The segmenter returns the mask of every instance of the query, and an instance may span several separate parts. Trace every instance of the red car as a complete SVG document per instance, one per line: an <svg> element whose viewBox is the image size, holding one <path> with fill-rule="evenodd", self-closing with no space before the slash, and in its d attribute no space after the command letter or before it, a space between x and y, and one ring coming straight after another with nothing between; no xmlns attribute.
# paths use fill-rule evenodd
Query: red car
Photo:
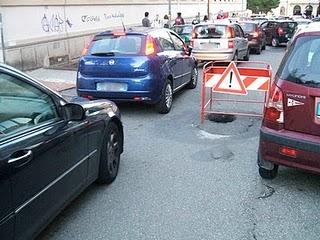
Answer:
<svg viewBox="0 0 320 240"><path fill-rule="evenodd" d="M303 30L296 36L283 59L270 90L265 109L264 116L260 133L260 139L258 157L259 172L261 177L269 179L276 177L278 170L278 165L282 165L290 167L297 168L316 173L320 173L320 28L316 26L311 26Z"/></svg>

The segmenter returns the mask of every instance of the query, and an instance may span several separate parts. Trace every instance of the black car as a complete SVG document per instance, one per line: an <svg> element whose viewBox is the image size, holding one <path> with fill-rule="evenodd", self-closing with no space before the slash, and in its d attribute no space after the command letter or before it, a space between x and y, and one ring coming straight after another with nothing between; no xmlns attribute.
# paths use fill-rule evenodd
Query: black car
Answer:
<svg viewBox="0 0 320 240"><path fill-rule="evenodd" d="M266 38L265 34L259 26L259 24L255 22L251 21L244 21L239 23L241 26L244 32L246 37L247 37L249 42L249 46L250 50L254 50L257 54L261 54L261 51L265 49L266 47Z"/></svg>
<svg viewBox="0 0 320 240"><path fill-rule="evenodd" d="M185 42L188 46L189 45L192 38L193 25L191 24L186 24L184 25L176 25L172 27L171 26L171 31L172 30L178 34Z"/></svg>
<svg viewBox="0 0 320 240"><path fill-rule="evenodd" d="M120 156L123 150L123 129L118 108L115 104L107 100L93 101L84 101L77 103L68 102L60 96L23 73L8 66L0 64L0 218L0 240L32 239L73 199L89 185L95 181L109 184L116 178L119 166Z"/></svg>
<svg viewBox="0 0 320 240"><path fill-rule="evenodd" d="M287 43L293 36L297 27L297 23L293 21L287 20L277 20L273 21L267 21L261 24L262 29L265 33L266 37L266 41L268 45L273 45L271 46L276 47L283 43Z"/></svg>

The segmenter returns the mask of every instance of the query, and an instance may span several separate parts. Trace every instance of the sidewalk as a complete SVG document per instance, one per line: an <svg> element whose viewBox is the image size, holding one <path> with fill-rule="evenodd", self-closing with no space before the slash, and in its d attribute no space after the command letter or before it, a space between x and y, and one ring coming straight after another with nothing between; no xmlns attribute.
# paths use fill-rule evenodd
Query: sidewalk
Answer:
<svg viewBox="0 0 320 240"><path fill-rule="evenodd" d="M74 89L76 85L76 80L77 72L75 71L61 70L57 70L40 68L36 70L25 72L51 89L60 93L67 90Z"/></svg>

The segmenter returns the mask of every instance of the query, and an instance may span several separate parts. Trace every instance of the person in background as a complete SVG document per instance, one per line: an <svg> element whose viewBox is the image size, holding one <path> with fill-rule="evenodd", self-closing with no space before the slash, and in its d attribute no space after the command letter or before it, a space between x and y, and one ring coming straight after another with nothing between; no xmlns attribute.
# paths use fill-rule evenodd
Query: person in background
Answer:
<svg viewBox="0 0 320 240"><path fill-rule="evenodd" d="M170 28L169 19L168 15L166 15L168 14L164 15L163 23L163 27L166 28Z"/></svg>
<svg viewBox="0 0 320 240"><path fill-rule="evenodd" d="M181 15L181 12L179 12L178 11L177 16L175 20L175 25L184 25L185 24L184 20Z"/></svg>
<svg viewBox="0 0 320 240"><path fill-rule="evenodd" d="M151 27L151 25L150 21L148 17L149 17L149 12L145 12L145 16L142 20L142 26L145 27Z"/></svg>
<svg viewBox="0 0 320 240"><path fill-rule="evenodd" d="M155 19L154 19L152 23L152 27L158 28L162 27L161 19L160 19L158 14L157 14Z"/></svg>
<svg viewBox="0 0 320 240"><path fill-rule="evenodd" d="M196 17L192 22L193 25L201 23L200 22L200 13L199 11Z"/></svg>
<svg viewBox="0 0 320 240"><path fill-rule="evenodd" d="M205 15L203 19L203 22L208 22L208 20L209 20L207 15Z"/></svg>

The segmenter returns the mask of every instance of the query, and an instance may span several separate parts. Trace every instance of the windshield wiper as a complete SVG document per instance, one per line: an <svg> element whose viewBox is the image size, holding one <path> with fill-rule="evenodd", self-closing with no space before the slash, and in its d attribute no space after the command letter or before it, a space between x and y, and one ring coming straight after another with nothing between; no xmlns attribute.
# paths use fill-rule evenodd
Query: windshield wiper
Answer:
<svg viewBox="0 0 320 240"><path fill-rule="evenodd" d="M91 53L91 55L96 56L115 56L115 53L113 52L93 52L95 53Z"/></svg>

